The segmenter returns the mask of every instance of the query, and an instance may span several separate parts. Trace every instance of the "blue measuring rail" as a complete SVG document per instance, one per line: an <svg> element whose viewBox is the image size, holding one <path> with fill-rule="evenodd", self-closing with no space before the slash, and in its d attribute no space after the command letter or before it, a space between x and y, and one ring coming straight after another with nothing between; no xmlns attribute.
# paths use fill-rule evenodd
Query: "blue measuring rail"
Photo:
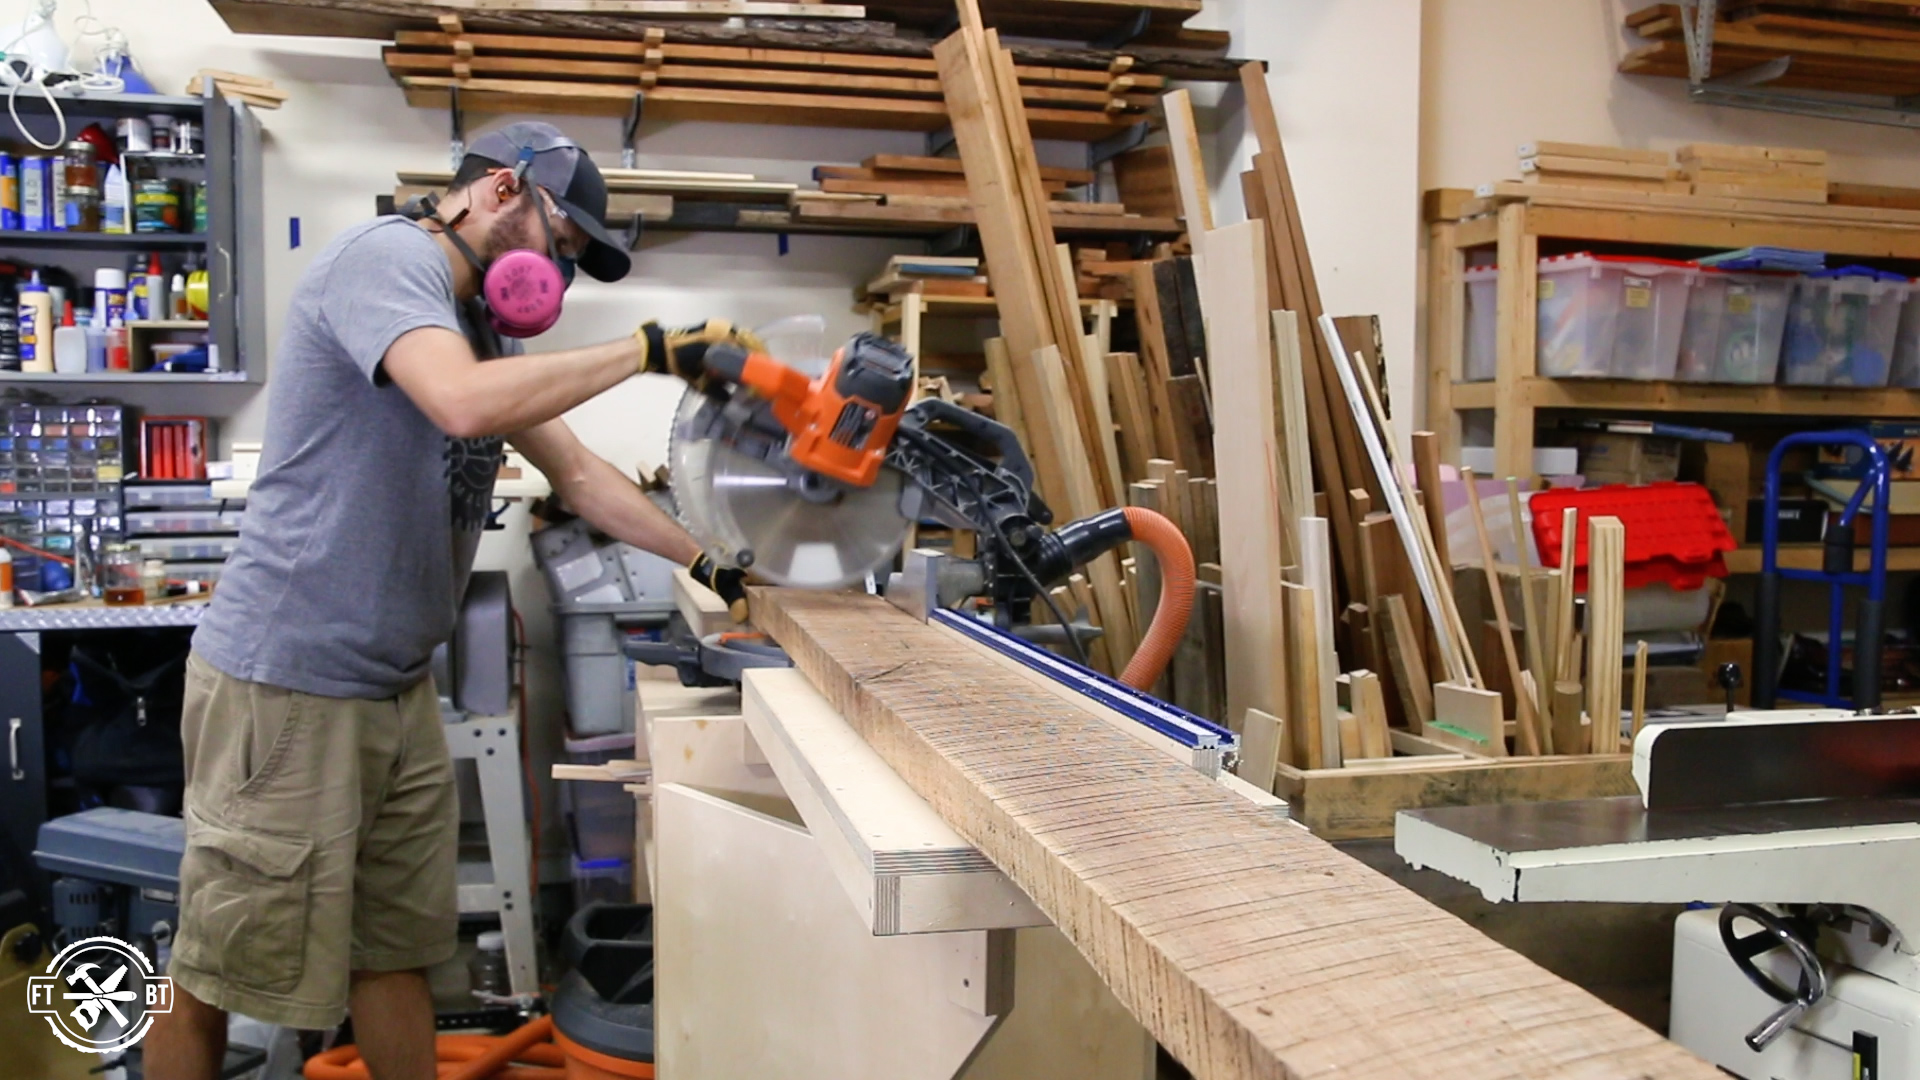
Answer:
<svg viewBox="0 0 1920 1080"><path fill-rule="evenodd" d="M933 611L930 619L951 627L995 651L1012 658L1055 681L1193 750L1218 752L1222 755L1237 754L1239 737L1226 728L1068 660L990 624L946 609Z"/></svg>

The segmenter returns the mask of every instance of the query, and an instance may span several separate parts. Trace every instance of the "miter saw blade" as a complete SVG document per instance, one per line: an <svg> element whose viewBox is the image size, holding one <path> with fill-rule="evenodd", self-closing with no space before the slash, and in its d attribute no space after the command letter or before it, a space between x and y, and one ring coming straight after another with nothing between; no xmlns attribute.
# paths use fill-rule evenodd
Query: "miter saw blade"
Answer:
<svg viewBox="0 0 1920 1080"><path fill-rule="evenodd" d="M893 469L882 469L878 480L869 488L847 488L751 452L771 453L774 444L726 437L731 428L720 416L729 404L692 389L683 399L674 424L670 450L672 487L683 522L717 562L750 570L756 577L779 585L821 589L841 588L859 581L888 563L903 544L911 522L900 510L903 477Z"/></svg>

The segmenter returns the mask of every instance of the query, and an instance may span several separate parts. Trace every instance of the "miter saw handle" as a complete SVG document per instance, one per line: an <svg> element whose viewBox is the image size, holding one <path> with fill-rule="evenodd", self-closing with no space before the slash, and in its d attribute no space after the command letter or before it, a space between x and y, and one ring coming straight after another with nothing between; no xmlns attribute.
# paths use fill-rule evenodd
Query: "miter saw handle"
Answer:
<svg viewBox="0 0 1920 1080"><path fill-rule="evenodd" d="M999 468L1017 478L1031 491L1034 476L1031 464L1014 431L1003 423L940 398L929 397L916 402L901 421L901 428L925 432L935 421L949 423L968 435L992 443L997 456Z"/></svg>

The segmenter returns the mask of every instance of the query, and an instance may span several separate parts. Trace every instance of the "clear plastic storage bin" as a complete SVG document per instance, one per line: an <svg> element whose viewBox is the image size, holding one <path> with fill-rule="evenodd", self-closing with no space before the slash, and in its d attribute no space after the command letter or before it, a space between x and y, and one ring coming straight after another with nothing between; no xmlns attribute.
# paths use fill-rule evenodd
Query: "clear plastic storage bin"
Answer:
<svg viewBox="0 0 1920 1080"><path fill-rule="evenodd" d="M1890 384L1894 386L1909 388L1920 387L1920 281L1916 281L1910 288L1909 297L1903 307L1897 335Z"/></svg>
<svg viewBox="0 0 1920 1080"><path fill-rule="evenodd" d="M584 860L620 859L631 856L634 848L636 807L635 798L622 784L596 781L571 781L561 785L563 803L571 818L575 853ZM635 756L636 736L631 733L591 737L569 736L563 744L569 763L599 765Z"/></svg>
<svg viewBox="0 0 1920 1080"><path fill-rule="evenodd" d="M627 859L609 859L583 860L576 857L572 863L574 894L576 908L598 901L621 904L633 903L633 883L631 865Z"/></svg>
<svg viewBox="0 0 1920 1080"><path fill-rule="evenodd" d="M1497 321L1497 267L1478 267L1466 270L1463 275L1465 290L1463 323L1464 331L1463 380L1468 381L1491 381L1496 377Z"/></svg>
<svg viewBox="0 0 1920 1080"><path fill-rule="evenodd" d="M1540 260L1537 288L1538 319L1537 360L1539 374L1550 377L1605 377L1650 380L1672 379L1677 362L1689 291L1699 272L1696 264L1667 260L1582 253Z"/></svg>
<svg viewBox="0 0 1920 1080"><path fill-rule="evenodd" d="M1713 378L1716 382L1746 384L1771 384L1776 381L1790 302L1797 278L1791 274L1752 272L1732 272L1725 274L1728 284L1725 299L1724 320Z"/></svg>
<svg viewBox="0 0 1920 1080"><path fill-rule="evenodd" d="M1847 267L1810 273L1801 278L1795 288L1788 315L1782 361L1782 381L1793 385L1881 387L1888 384L1902 312L1911 289L1905 277L1862 267Z"/></svg>
<svg viewBox="0 0 1920 1080"><path fill-rule="evenodd" d="M1690 292L1675 377L1690 382L1772 383L1776 375L1794 277L1786 274L1722 271L1703 267Z"/></svg>

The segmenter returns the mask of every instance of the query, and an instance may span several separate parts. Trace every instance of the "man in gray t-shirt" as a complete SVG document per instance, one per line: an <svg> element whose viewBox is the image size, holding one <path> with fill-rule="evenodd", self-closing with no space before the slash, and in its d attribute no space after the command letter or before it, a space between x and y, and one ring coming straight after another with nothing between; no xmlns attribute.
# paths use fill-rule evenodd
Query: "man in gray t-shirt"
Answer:
<svg viewBox="0 0 1920 1080"><path fill-rule="evenodd" d="M294 290L274 367L261 471L249 494L246 529L195 637L182 725L187 767L187 849L181 868L182 915L172 951L177 1004L147 1042L148 1075L159 1080L216 1076L228 1009L299 1028L331 1028L351 1009L358 1043L375 1076L432 1076L432 1002L422 970L453 955L457 916L454 869L459 815L429 667L430 653L449 637L486 518L503 441L540 468L569 507L611 535L684 564L733 602L745 599L738 571L717 571L690 537L613 466L587 451L559 416L643 370L696 375L710 344L754 341L718 321L677 333L647 323L629 339L529 357L502 332L524 336L550 326L575 264L603 282L624 278L630 259L605 231L606 185L585 153L548 124L516 124L478 138L445 197L419 220L387 216L348 229L317 257Z"/></svg>

